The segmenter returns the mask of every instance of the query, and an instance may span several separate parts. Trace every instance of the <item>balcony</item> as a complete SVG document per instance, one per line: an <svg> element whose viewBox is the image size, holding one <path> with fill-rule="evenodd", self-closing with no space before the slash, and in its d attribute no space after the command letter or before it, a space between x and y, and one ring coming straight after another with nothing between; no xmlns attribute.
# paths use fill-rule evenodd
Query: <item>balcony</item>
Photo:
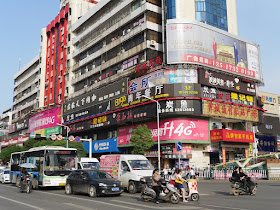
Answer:
<svg viewBox="0 0 280 210"><path fill-rule="evenodd" d="M25 76L17 80L17 81L14 86L14 88L18 87L18 86L28 79L30 77L35 75L37 71L38 72L40 68L39 64L35 69L31 70L30 73L29 73Z"/></svg>

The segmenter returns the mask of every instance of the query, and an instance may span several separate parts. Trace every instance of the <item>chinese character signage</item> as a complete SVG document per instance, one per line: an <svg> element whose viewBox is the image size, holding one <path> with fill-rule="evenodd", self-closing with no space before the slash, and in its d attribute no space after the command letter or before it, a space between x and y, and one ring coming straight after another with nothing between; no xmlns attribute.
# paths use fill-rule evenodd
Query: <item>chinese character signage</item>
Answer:
<svg viewBox="0 0 280 210"><path fill-rule="evenodd" d="M278 116L279 115L278 100L278 95L264 92L259 91L259 95L261 96L262 100L264 103L263 109L268 111L265 112L268 114L274 114Z"/></svg>
<svg viewBox="0 0 280 210"><path fill-rule="evenodd" d="M159 85L177 83L197 83L197 70L195 69L187 69L180 68L176 69L167 69L156 71L141 77L135 79L128 82L128 92L129 94Z"/></svg>
<svg viewBox="0 0 280 210"><path fill-rule="evenodd" d="M100 103L106 101L113 99L120 96L128 94L127 93L127 78L124 78L119 81L101 88L94 90L65 102L63 106L63 111L64 115L66 115L70 113L78 112L82 109L84 109Z"/></svg>
<svg viewBox="0 0 280 210"><path fill-rule="evenodd" d="M188 63L193 63L212 67L223 71L237 74L259 80L261 80L259 56L259 47L255 43L246 41L238 37L234 36L227 32L223 32L210 26L204 24L179 20L167 20L167 64Z"/></svg>
<svg viewBox="0 0 280 210"><path fill-rule="evenodd" d="M256 95L256 92L255 83L248 82L242 81L242 79L238 77L235 77L222 74L214 72L209 70L199 69L199 83L205 85L228 90L236 92L241 93L252 95Z"/></svg>
<svg viewBox="0 0 280 210"><path fill-rule="evenodd" d="M254 141L254 133L249 131L235 130L221 129L217 129L219 130L211 130L210 132L210 136L211 142L222 141L238 142L253 143Z"/></svg>
<svg viewBox="0 0 280 210"><path fill-rule="evenodd" d="M221 117L242 120L250 121L254 122L258 122L259 120L258 110L251 108L244 107L240 106L236 106L222 103L208 101L204 101L203 104L203 113L204 115Z"/></svg>
<svg viewBox="0 0 280 210"><path fill-rule="evenodd" d="M280 135L280 126L279 119L278 115L277 117L268 116L264 116L264 120L263 124L258 125L258 129L260 133L265 134L267 134Z"/></svg>
<svg viewBox="0 0 280 210"><path fill-rule="evenodd" d="M215 89L217 88L204 86L203 88L202 86L202 97L205 98L209 99L213 99L223 102L221 101L227 102L244 105L251 106L255 106L255 97L250 95L246 95L241 93L232 92L228 92Z"/></svg>
<svg viewBox="0 0 280 210"><path fill-rule="evenodd" d="M197 119L185 118L171 118L169 119L160 120L160 128L159 132L160 136L160 141L175 140L181 140L198 141L209 142L209 135L208 120ZM131 126L122 127L118 129L118 145L126 145L130 144L130 139L132 135L132 130L136 128L139 125L133 125ZM157 121L152 121L154 122L149 122L145 123L150 130L151 130L153 139L157 142Z"/></svg>
<svg viewBox="0 0 280 210"><path fill-rule="evenodd" d="M256 139L258 139L258 151L261 152L275 152L277 151L276 147L277 149L277 141L275 136L258 135L256 135Z"/></svg>
<svg viewBox="0 0 280 210"><path fill-rule="evenodd" d="M202 114L201 100L167 100L165 101L161 101L160 104L160 116L168 115L173 114L185 114L198 115ZM154 110L156 110L156 105L155 108Z"/></svg>
<svg viewBox="0 0 280 210"><path fill-rule="evenodd" d="M200 98L201 96L201 85L199 84L175 84L174 87L174 97L196 97Z"/></svg>

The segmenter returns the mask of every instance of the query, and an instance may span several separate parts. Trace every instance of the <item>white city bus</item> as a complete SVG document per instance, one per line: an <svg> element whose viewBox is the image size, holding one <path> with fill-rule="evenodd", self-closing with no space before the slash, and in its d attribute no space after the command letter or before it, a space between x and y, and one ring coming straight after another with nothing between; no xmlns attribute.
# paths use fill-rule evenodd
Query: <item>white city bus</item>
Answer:
<svg viewBox="0 0 280 210"><path fill-rule="evenodd" d="M16 184L18 186L20 179L20 169L18 165L22 163L31 163L37 166L36 168L32 169L28 169L29 173L32 174L31 182L34 189L37 189L38 187L59 186L64 186L67 178L71 171L77 168L77 150L73 148L67 148L55 146L44 146L42 147L32 148L27 151L12 153L10 163L10 176L11 182Z"/></svg>

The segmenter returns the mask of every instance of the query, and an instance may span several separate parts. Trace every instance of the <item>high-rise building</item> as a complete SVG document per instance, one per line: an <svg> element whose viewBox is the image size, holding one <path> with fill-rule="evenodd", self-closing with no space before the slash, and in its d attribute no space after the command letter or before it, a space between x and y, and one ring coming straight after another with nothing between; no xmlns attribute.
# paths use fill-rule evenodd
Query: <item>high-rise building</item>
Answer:
<svg viewBox="0 0 280 210"><path fill-rule="evenodd" d="M185 19L196 20L210 25L229 32L236 35L238 34L237 24L236 5L236 0L166 0L167 8L167 19Z"/></svg>

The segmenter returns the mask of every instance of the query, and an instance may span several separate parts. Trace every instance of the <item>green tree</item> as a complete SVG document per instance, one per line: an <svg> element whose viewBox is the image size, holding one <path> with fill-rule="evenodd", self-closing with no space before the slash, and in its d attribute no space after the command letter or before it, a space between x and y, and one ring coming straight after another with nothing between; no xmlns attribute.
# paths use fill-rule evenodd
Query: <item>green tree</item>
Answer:
<svg viewBox="0 0 280 210"><path fill-rule="evenodd" d="M29 138L27 141L27 142L24 143L24 148L23 146L24 150L29 150L29 149L34 147L34 145L39 141L33 138Z"/></svg>
<svg viewBox="0 0 280 210"><path fill-rule="evenodd" d="M0 154L0 159L2 159L5 163L9 161L11 156L11 153L23 151L24 150L23 147L15 145L11 145L13 146L9 146L3 149L2 150Z"/></svg>
<svg viewBox="0 0 280 210"><path fill-rule="evenodd" d="M130 139L131 144L134 146L133 151L132 149L132 154L145 154L146 152L146 150L150 149L155 143L151 135L151 131L147 128L147 125L142 125L144 126L139 125L137 128L132 131L132 136Z"/></svg>

